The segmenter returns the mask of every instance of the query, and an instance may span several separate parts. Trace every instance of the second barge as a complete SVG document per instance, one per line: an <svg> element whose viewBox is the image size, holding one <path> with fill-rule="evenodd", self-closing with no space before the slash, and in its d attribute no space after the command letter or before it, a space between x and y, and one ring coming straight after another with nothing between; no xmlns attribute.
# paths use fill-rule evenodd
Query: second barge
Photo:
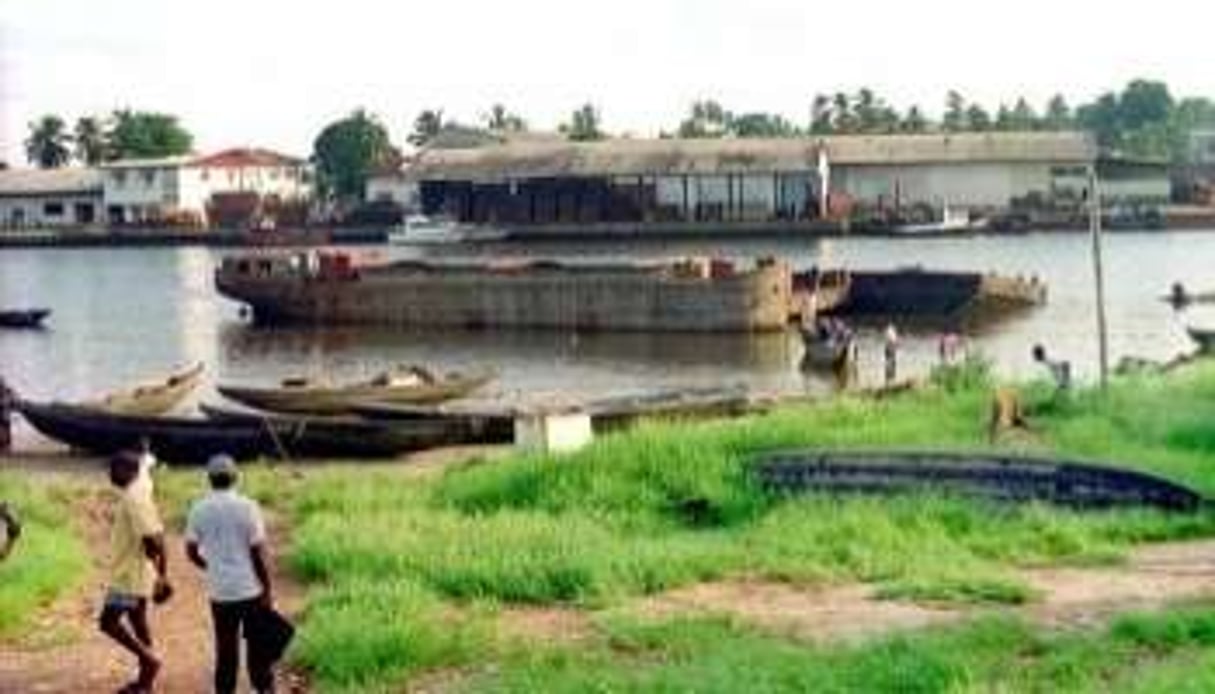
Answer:
<svg viewBox="0 0 1215 694"><path fill-rule="evenodd" d="M759 332L784 330L788 324L792 288L791 271L785 263L767 259L744 271L725 261L693 260L644 264L578 264L542 260L448 264L407 261L383 265L358 266L347 253L309 253L285 255L227 257L215 273L216 288L224 295L250 306L257 321L323 324L376 324L423 328L531 328L640 331Z"/></svg>

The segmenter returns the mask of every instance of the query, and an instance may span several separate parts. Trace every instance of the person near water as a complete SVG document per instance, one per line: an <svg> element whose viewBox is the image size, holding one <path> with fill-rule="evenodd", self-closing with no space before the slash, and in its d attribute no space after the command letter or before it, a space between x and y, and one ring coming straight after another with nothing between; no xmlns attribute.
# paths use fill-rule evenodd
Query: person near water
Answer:
<svg viewBox="0 0 1215 694"><path fill-rule="evenodd" d="M5 452L11 450L12 438L12 412L16 399L16 395L1 375L0 378L0 452Z"/></svg>
<svg viewBox="0 0 1215 694"><path fill-rule="evenodd" d="M273 661L259 646L259 639L250 638L251 625L261 610L273 608L272 588L266 555L267 538L261 510L257 503L235 491L238 473L235 461L227 455L216 455L207 462L207 474L211 491L193 505L188 516L186 532L186 552L191 562L205 572L210 601L215 639L214 687L217 694L232 694L236 689L240 653L239 636L243 630L247 645L247 671L254 690L260 694L272 692L274 688Z"/></svg>
<svg viewBox="0 0 1215 694"><path fill-rule="evenodd" d="M1035 344L1032 350L1032 354L1034 361L1045 366L1048 370L1055 385L1057 394L1069 392L1072 384L1071 365L1069 361L1050 359L1043 344Z"/></svg>
<svg viewBox="0 0 1215 694"><path fill-rule="evenodd" d="M0 530L4 533L0 538L0 562L4 561L10 554L15 546L21 534L21 525L15 513L7 503L0 502Z"/></svg>
<svg viewBox="0 0 1215 694"><path fill-rule="evenodd" d="M162 522L153 501L133 484L140 473L139 456L132 452L120 452L111 457L109 464L110 481L116 492L112 509L110 579L99 621L99 629L138 659L138 677L119 691L125 694L144 694L152 691L162 661L155 652L148 617L149 601L163 602L171 592L167 577L167 561L164 547Z"/></svg>
<svg viewBox="0 0 1215 694"><path fill-rule="evenodd" d="M899 344L899 335L895 326L892 322L887 324L884 333L883 348L885 372L885 381L886 385L892 385L897 376L897 364Z"/></svg>

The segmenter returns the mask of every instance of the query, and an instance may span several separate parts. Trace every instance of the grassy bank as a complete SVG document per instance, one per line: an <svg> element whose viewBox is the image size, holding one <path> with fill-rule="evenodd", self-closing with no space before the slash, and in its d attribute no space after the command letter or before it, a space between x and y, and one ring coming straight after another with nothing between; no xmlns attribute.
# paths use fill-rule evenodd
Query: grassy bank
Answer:
<svg viewBox="0 0 1215 694"><path fill-rule="evenodd" d="M83 544L73 530L70 521L68 492L62 487L35 486L12 473L0 473L0 500L8 501L18 513L23 526L23 532L18 545L10 557L0 564L0 641L18 635L40 608L79 585L89 564Z"/></svg>
<svg viewBox="0 0 1215 694"><path fill-rule="evenodd" d="M1035 565L1115 562L1134 543L1215 534L1215 519L1208 515L1176 516L1141 510L1081 513L1039 505L999 506L979 501L926 495L884 499L774 497L755 486L746 469L751 454L790 446L984 448L989 387L982 379L955 378L946 386L885 400L844 399L823 406L786 408L771 414L728 422L657 424L600 440L579 453L559 458L530 456L460 467L434 480L404 482L389 473L311 475L289 506L296 520L292 567L318 586L296 655L327 686L356 688L397 681L428 669L494 660L510 649L492 630L495 606L514 603L571 605L588 611L609 608L635 596L701 581L744 575L803 584L843 581L869 581L888 597L1013 604L1035 598L1014 569ZM1110 460L1159 473L1215 494L1215 475L1208 462L1215 445L1215 367L1200 364L1168 378L1120 380L1106 396L1080 392L1067 403L1052 402L1042 388L1028 390L1036 432L1016 447Z"/></svg>

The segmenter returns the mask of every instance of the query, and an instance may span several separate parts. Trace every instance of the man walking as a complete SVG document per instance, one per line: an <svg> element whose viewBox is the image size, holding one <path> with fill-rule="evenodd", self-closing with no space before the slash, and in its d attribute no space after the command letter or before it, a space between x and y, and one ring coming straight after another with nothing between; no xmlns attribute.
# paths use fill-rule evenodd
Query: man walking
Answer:
<svg viewBox="0 0 1215 694"><path fill-rule="evenodd" d="M271 657L260 648L259 639L250 638L250 626L262 610L272 607L272 590L265 554L266 535L261 511L256 503L236 491L237 468L233 458L219 454L208 461L207 472L212 492L194 504L188 516L186 534L187 554L191 562L205 571L210 599L215 638L215 663L214 682L216 694L232 694L236 689L240 653L239 636L243 629L248 647L248 675L254 690L260 694L273 693L274 683Z"/></svg>
<svg viewBox="0 0 1215 694"><path fill-rule="evenodd" d="M0 528L3 532L0 542L0 563L8 557L19 538L21 533L21 525L16 515L5 502L0 502Z"/></svg>
<svg viewBox="0 0 1215 694"><path fill-rule="evenodd" d="M109 477L117 492L113 508L111 534L111 569L109 586L99 620L100 630L137 658L139 665L138 678L119 691L125 694L144 694L151 691L161 666L160 660L153 650L152 637L147 618L149 600L164 601L171 592L167 579L167 568L161 520L152 499L133 485L141 469L138 457L129 451L112 456L109 463Z"/></svg>

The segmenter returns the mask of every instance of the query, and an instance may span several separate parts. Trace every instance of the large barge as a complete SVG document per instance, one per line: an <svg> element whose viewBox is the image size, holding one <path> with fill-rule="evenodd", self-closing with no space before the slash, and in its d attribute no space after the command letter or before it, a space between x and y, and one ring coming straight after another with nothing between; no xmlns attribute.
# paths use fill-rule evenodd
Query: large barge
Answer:
<svg viewBox="0 0 1215 694"><path fill-rule="evenodd" d="M654 263L568 263L543 260L464 263L401 262L379 265L358 266L347 253L309 253L227 257L216 271L215 284L220 293L249 306L258 322L326 324L374 324L424 328L527 328L634 331L757 332L784 330L788 323L793 281L787 264L767 259L743 270L728 262L697 259Z"/></svg>

